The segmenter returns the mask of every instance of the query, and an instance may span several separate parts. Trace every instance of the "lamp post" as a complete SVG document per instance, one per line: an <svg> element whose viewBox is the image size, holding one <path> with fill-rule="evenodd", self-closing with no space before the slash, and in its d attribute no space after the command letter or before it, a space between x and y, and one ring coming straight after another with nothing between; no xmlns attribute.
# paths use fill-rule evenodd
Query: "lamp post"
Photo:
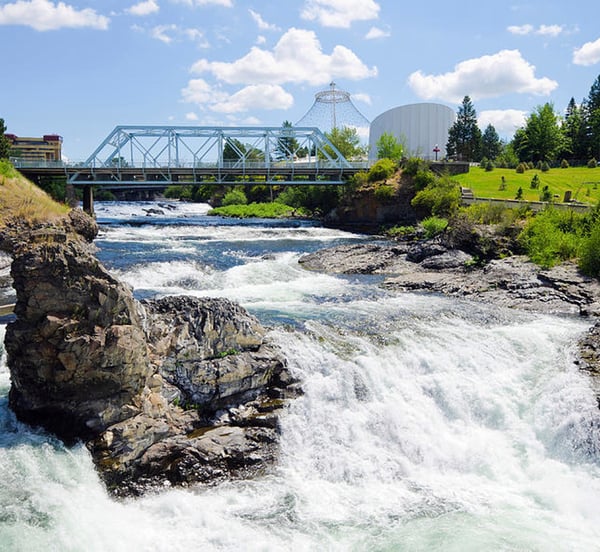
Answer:
<svg viewBox="0 0 600 552"><path fill-rule="evenodd" d="M435 154L435 160L437 163L438 158L438 154L440 151L440 149L437 144L436 144L433 149L433 151Z"/></svg>

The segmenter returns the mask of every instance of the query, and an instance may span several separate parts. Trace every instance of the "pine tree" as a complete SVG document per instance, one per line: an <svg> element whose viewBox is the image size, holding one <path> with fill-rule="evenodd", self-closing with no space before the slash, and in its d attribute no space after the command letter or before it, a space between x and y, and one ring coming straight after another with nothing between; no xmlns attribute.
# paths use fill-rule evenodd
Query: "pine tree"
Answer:
<svg viewBox="0 0 600 552"><path fill-rule="evenodd" d="M591 87L586 103L586 119L589 141L589 156L591 157L600 158L600 74Z"/></svg>
<svg viewBox="0 0 600 552"><path fill-rule="evenodd" d="M296 138L294 137L293 126L291 122L286 120L282 125L282 137L278 139L276 148L275 157L280 160L285 159L293 161L294 157L298 155L299 144Z"/></svg>
<svg viewBox="0 0 600 552"><path fill-rule="evenodd" d="M565 112L565 116L564 123L561 128L564 136L564 145L560 157L580 160L584 160L588 158L588 141L586 135L586 129L583 108L577 105L573 97L571 98Z"/></svg>
<svg viewBox="0 0 600 552"><path fill-rule="evenodd" d="M487 158L494 161L502 151L502 144L499 136L495 128L492 124L488 124L482 136L482 142L481 152L482 158Z"/></svg>
<svg viewBox="0 0 600 552"><path fill-rule="evenodd" d="M551 103L547 103L542 106L538 106L530 115L526 122L524 132L529 156L529 160L534 161L549 162L554 160L559 152L561 152L564 146L564 137L560 128L558 118Z"/></svg>
<svg viewBox="0 0 600 552"><path fill-rule="evenodd" d="M481 132L477 124L477 117L475 109L469 96L465 96L462 103L457 112L457 120L449 130L447 146L446 147L448 155L461 160L470 161L479 161L481 158L481 147L482 137Z"/></svg>

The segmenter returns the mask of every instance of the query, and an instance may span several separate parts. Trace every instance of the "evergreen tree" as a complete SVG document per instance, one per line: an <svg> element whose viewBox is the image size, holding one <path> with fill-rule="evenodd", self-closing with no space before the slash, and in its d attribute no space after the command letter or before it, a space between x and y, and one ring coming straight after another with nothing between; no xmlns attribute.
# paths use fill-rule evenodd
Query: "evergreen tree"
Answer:
<svg viewBox="0 0 600 552"><path fill-rule="evenodd" d="M488 124L482 136L482 142L481 152L482 158L486 158L490 160L494 160L498 157L502 150L502 144L499 136L495 128L492 124Z"/></svg>
<svg viewBox="0 0 600 552"><path fill-rule="evenodd" d="M293 126L291 122L286 120L282 125L282 137L278 139L275 155L276 159L281 160L286 159L293 162L294 157L298 155L299 144L296 138L294 137Z"/></svg>
<svg viewBox="0 0 600 552"><path fill-rule="evenodd" d="M346 160L350 160L362 157L366 154L366 148L361 145L360 138L356 129L352 127L346 127L340 128L334 127L331 132L325 133L326 136L342 155ZM337 156L329 146L325 146L324 149L332 158L336 158Z"/></svg>
<svg viewBox="0 0 600 552"><path fill-rule="evenodd" d="M586 119L589 143L589 148L588 155L591 157L600 158L600 74L591 87L586 103Z"/></svg>
<svg viewBox="0 0 600 552"><path fill-rule="evenodd" d="M552 104L547 103L542 106L537 106L533 113L532 112L526 122L524 133L526 138L525 143L527 147L527 152L529 156L528 160L535 162L550 162L554 160L559 152L561 152L564 146L564 138L559 123L558 117L555 113Z"/></svg>
<svg viewBox="0 0 600 552"><path fill-rule="evenodd" d="M469 96L465 96L462 103L457 112L457 120L449 130L448 140L446 148L449 156L462 160L469 161L479 161L481 158L481 145L482 137L481 132L477 124L477 117L475 109Z"/></svg>
<svg viewBox="0 0 600 552"><path fill-rule="evenodd" d="M8 159L11 147L11 143L5 135L6 129L5 123L3 118L0 118L0 159Z"/></svg>
<svg viewBox="0 0 600 552"><path fill-rule="evenodd" d="M588 158L588 146L586 136L586 130L583 109L575 103L574 98L571 98L565 112L565 117L564 122L561 128L563 133L564 141L563 150L560 155L561 158L567 158L579 160L584 160Z"/></svg>

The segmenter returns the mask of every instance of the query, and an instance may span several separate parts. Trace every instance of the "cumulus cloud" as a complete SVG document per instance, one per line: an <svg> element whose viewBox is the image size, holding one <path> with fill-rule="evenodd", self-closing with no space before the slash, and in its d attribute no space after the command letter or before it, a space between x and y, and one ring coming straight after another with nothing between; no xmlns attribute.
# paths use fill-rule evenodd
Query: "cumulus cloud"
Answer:
<svg viewBox="0 0 600 552"><path fill-rule="evenodd" d="M90 8L79 10L63 2L54 3L48 0L16 0L18 1L0 6L0 25L23 25L31 27L38 31L46 31L64 28L82 28L87 27L106 31L109 25L109 19L104 16L97 14L95 10Z"/></svg>
<svg viewBox="0 0 600 552"><path fill-rule="evenodd" d="M301 18L312 21L318 21L321 25L326 27L349 28L354 21L361 21L377 19L380 8L379 4L373 0L307 0L301 14Z"/></svg>
<svg viewBox="0 0 600 552"><path fill-rule="evenodd" d="M461 62L455 66L454 71L438 75L427 75L420 71L416 71L410 75L408 81L411 88L421 99L438 99L458 104L466 94L474 100L514 93L524 93L538 95L548 95L559 86L557 82L546 77L540 78L535 78L535 67L524 59L518 50L503 50L498 53L468 60Z"/></svg>
<svg viewBox="0 0 600 552"><path fill-rule="evenodd" d="M375 67L369 68L348 48L338 45L334 47L331 54L324 53L315 33L311 31L291 28L281 38L271 52L255 46L244 56L232 62L211 62L205 59L198 60L192 67L192 73L212 73L218 80L231 84L265 84L306 83L310 85L323 85L340 76L354 81L374 76L378 73Z"/></svg>
<svg viewBox="0 0 600 552"><path fill-rule="evenodd" d="M391 33L387 30L386 30L373 26L368 32L365 36L365 39L369 40L383 38L391 36Z"/></svg>
<svg viewBox="0 0 600 552"><path fill-rule="evenodd" d="M592 42L588 42L579 48L575 49L573 56L573 63L584 66L594 65L600 62L600 38Z"/></svg>
<svg viewBox="0 0 600 552"><path fill-rule="evenodd" d="M493 125L500 136L512 136L517 129L525 125L527 114L527 112L513 109L507 109L505 110L492 110L482 111L479 113L478 120L479 127L483 129L489 124Z"/></svg>
<svg viewBox="0 0 600 552"><path fill-rule="evenodd" d="M268 23L264 20L260 14L251 9L248 10L248 11L260 30L267 30L274 31L281 30L276 25Z"/></svg>
<svg viewBox="0 0 600 552"><path fill-rule="evenodd" d="M182 91L183 102L197 104L203 109L207 109L215 112L232 114L257 109L273 110L278 109L287 109L291 107L294 101L292 95L287 92L279 85L267 84L249 85L232 94L225 92L220 88L211 85L202 79L192 79Z"/></svg>
<svg viewBox="0 0 600 552"><path fill-rule="evenodd" d="M371 96L365 93L355 93L357 94L352 94L352 99L356 100L357 101L362 102L368 105L372 105L372 101Z"/></svg>
<svg viewBox="0 0 600 552"><path fill-rule="evenodd" d="M189 112L185 114L185 119L188 121L198 121L198 115L194 112Z"/></svg>
<svg viewBox="0 0 600 552"><path fill-rule="evenodd" d="M139 16L145 16L159 11L159 6L155 0L146 0L132 6L127 10L128 14Z"/></svg>
<svg viewBox="0 0 600 552"><path fill-rule="evenodd" d="M289 108L294 104L293 96L284 90L281 86L268 84L249 85L233 94L223 101L213 104L210 108L214 111L224 113L237 113L257 109L271 110L278 109L284 110Z"/></svg>
<svg viewBox="0 0 600 552"><path fill-rule="evenodd" d="M518 26L510 26L506 28L510 33L523 36L532 34L542 36L556 37L565 32L565 27L562 25L548 25L542 24L536 29L531 23Z"/></svg>

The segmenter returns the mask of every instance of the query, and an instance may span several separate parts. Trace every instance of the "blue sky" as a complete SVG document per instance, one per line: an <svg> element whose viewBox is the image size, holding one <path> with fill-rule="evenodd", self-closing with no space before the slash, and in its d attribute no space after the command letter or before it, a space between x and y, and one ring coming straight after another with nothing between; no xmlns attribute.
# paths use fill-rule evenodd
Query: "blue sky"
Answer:
<svg viewBox="0 0 600 552"><path fill-rule="evenodd" d="M296 123L312 105L315 92L326 89L331 81L350 93L357 108L370 120L392 107L423 101L443 103L456 110L464 95L471 95L483 129L490 121L503 137L510 137L534 108L549 101L562 113L571 97L581 102L600 73L600 8L596 0L574 0L568 3L551 0L401 2L397 0L131 0L0 0L0 48L3 53L0 112L10 132L24 137L55 133L62 135L64 155L72 160L85 160L116 125L256 125L279 126L285 119Z"/></svg>

